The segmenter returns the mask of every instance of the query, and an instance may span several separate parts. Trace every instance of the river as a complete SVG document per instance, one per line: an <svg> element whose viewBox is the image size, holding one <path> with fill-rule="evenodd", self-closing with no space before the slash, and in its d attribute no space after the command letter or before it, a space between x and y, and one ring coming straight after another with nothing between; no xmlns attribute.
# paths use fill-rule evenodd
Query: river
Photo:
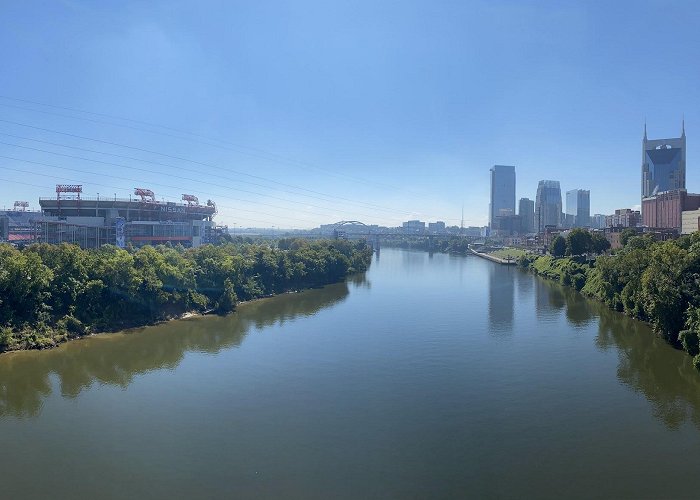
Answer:
<svg viewBox="0 0 700 500"><path fill-rule="evenodd" d="M185 499L198 498L606 498L698 498L700 479L694 468L700 458L700 374L692 368L691 358L655 337L646 325L613 312L579 294L516 269L473 257L384 249L366 274L337 285L243 304L233 316L193 318L117 334L101 335L74 341L50 351L10 353L0 356L0 498L12 499L111 498Z"/></svg>

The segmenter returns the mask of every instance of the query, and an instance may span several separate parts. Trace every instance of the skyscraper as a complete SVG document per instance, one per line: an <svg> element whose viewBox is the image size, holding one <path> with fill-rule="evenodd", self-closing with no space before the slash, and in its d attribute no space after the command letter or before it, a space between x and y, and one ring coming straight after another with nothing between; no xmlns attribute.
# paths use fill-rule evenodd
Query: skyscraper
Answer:
<svg viewBox="0 0 700 500"><path fill-rule="evenodd" d="M514 166L495 165L490 169L491 177L491 186L489 212L489 225L492 226L496 217L500 216L515 215L515 187L516 179Z"/></svg>
<svg viewBox="0 0 700 500"><path fill-rule="evenodd" d="M521 231L524 233L530 233L535 232L535 202L527 198L521 198L519 201L518 214L521 219Z"/></svg>
<svg viewBox="0 0 700 500"><path fill-rule="evenodd" d="M685 188L686 168L686 138L683 121L681 138L657 139L647 139L646 123L644 129L642 169L642 181L641 192L642 198L653 196L658 193L666 191Z"/></svg>
<svg viewBox="0 0 700 500"><path fill-rule="evenodd" d="M566 212L567 218L572 220L571 227L588 227L590 224L590 190L575 189L566 192Z"/></svg>
<svg viewBox="0 0 700 500"><path fill-rule="evenodd" d="M538 186L535 205L535 222L537 231L543 231L546 226L560 226L560 222L562 211L562 199L559 181L547 180L540 180Z"/></svg>

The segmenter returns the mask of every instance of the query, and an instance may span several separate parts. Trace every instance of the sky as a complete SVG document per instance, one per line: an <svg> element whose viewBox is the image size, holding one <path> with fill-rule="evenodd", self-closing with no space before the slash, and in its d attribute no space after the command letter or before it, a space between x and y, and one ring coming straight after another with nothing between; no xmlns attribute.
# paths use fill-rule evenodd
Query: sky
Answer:
<svg viewBox="0 0 700 500"><path fill-rule="evenodd" d="M560 180L562 190L590 189L592 214L639 205L643 125L647 122L649 138L679 137L684 116L687 136L687 189L699 192L700 86L700 2L644 1L360 1L55 1L1 1L0 10L0 209L24 199L37 209L39 197L54 197L56 183L83 183L84 197L129 197L135 187L151 188L159 199L178 201L184 192L217 202L218 222L236 227L309 228L346 219L393 227L410 218L459 225L463 206L465 226L487 224L490 168L495 164L516 165L516 196L534 199L539 179Z"/></svg>

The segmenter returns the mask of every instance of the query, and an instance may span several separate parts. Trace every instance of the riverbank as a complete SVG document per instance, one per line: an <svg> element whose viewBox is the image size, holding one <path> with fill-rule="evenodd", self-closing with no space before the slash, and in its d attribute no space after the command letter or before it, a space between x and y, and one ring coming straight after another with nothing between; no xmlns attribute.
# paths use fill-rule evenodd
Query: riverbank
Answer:
<svg viewBox="0 0 700 500"><path fill-rule="evenodd" d="M541 276L575 288L587 296L598 300L614 310L650 324L655 332L675 347L682 349L692 356L695 367L700 371L700 281L696 280L700 272L700 233L661 243L650 237L635 237L621 250L611 256L599 256L593 261L569 257L556 258L551 256L527 257L519 259L519 265Z"/></svg>
<svg viewBox="0 0 700 500"><path fill-rule="evenodd" d="M482 252L475 250L470 244L469 249L470 253L486 259L503 265L517 265L519 258L528 254L525 251L517 249L513 249L507 248L489 252Z"/></svg>
<svg viewBox="0 0 700 500"><path fill-rule="evenodd" d="M217 246L209 245L193 249L160 246L126 250L107 245L97 250L84 250L72 245L33 245L21 250L0 244L0 352L31 349L46 349L75 338L156 324L189 315L210 313L225 314L233 311L240 302L326 285L344 280L351 274L366 271L371 261L372 251L365 243L329 240L311 241L289 239L279 241L276 246L246 243Z"/></svg>

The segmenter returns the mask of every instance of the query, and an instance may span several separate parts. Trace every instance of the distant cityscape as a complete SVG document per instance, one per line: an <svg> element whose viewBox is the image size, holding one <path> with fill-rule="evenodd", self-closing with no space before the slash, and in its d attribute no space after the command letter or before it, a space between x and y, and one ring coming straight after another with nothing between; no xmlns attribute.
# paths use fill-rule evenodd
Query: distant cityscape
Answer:
<svg viewBox="0 0 700 500"><path fill-rule="evenodd" d="M620 233L626 229L652 234L659 239L668 239L700 230L700 194L688 193L686 189L686 135L683 121L679 138L649 139L645 123L642 144L640 211L631 206L617 209L611 214L591 214L591 193L589 189L577 188L567 190L564 200L559 180L539 180L534 198L522 197L516 202L516 167L512 165L495 165L490 168L490 201L488 209L488 225L483 227L456 225L448 226L442 221L407 220L398 227L367 225L357 221L326 224L312 230L250 229L238 228L238 235L257 234L271 236L283 234L304 234L326 236L351 235L373 234L418 236L423 235L441 235L491 239L507 245L545 249L555 236L574 228L603 232L613 248L620 247ZM133 197L122 199L103 197L87 198L82 196L82 185L56 185L56 197L39 199L41 211L30 211L28 201L16 201L12 209L0 211L0 241L18 244L37 242L55 243L70 242L88 248L110 243L118 246L168 243L177 243L190 247L217 241L225 234L235 234L237 230L215 224L216 204L210 200L203 204L193 195L183 194L181 203L157 201L153 192L144 188L135 188Z"/></svg>
<svg viewBox="0 0 700 500"><path fill-rule="evenodd" d="M566 191L565 208L562 203L562 194L559 180L541 180L538 184L534 201L528 198L520 198L516 214L516 166L494 165L490 170L490 195L488 235L507 244L526 246L546 246L554 236L573 228L583 228L604 232L613 249L620 246L620 233L627 227L639 232L651 233L659 239L668 239L700 230L700 195L688 193L686 189L686 140L684 120L681 127L681 136L677 138L649 139L645 123L642 144L640 211L628 206L615 210L613 214L591 214L591 194L589 190L578 188Z"/></svg>

